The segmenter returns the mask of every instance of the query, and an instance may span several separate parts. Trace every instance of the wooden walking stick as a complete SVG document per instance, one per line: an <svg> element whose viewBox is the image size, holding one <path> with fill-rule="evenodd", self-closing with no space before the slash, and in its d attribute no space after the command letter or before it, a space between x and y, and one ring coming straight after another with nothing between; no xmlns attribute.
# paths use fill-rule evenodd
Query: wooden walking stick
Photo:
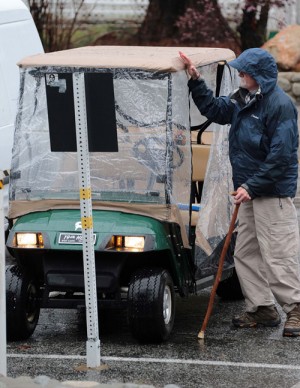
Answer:
<svg viewBox="0 0 300 388"><path fill-rule="evenodd" d="M198 339L204 339L204 333L210 317L212 310L216 291L220 281L223 269L224 261L230 242L235 225L240 204L236 204L234 210L227 235L225 241L220 257L219 262L218 269L210 296L209 302L204 320L200 331L198 334Z"/></svg>

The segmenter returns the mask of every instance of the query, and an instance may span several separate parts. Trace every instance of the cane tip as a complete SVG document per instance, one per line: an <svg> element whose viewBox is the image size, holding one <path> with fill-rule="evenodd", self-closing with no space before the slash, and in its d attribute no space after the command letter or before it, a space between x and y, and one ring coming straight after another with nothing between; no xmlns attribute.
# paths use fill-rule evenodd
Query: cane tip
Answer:
<svg viewBox="0 0 300 388"><path fill-rule="evenodd" d="M198 339L204 339L204 331L200 331L198 334Z"/></svg>

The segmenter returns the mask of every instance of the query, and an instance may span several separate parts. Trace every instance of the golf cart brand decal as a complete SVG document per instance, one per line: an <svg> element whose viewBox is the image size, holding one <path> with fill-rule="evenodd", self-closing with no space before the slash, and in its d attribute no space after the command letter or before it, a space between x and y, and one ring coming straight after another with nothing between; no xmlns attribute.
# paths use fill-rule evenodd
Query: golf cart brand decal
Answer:
<svg viewBox="0 0 300 388"><path fill-rule="evenodd" d="M82 229L82 225L81 221L79 221L75 223L75 231L79 230L77 229Z"/></svg>
<svg viewBox="0 0 300 388"><path fill-rule="evenodd" d="M75 244L79 245L82 244L82 234L80 233L60 233L58 243L61 244ZM93 234L93 242L95 245L96 239L96 234Z"/></svg>

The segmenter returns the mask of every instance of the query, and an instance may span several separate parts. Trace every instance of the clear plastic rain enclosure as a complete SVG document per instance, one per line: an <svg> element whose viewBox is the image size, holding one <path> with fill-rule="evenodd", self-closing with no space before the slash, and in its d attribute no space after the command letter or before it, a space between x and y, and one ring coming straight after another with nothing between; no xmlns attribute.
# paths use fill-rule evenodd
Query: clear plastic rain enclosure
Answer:
<svg viewBox="0 0 300 388"><path fill-rule="evenodd" d="M77 152L51 152L47 98L46 90L51 76L53 86L60 93L66 93L65 75L77 72L104 74L112 74L115 120L117 134L118 152L90 152L90 169L93 209L107 208L148 215L163 221L175 221L181 225L184 244L188 246L189 210L180 210L190 203L192 168L191 137L190 126L204 122L205 118L200 115L190 99L187 85L188 77L178 56L178 48L90 47L30 57L20 63L21 79L19 107L16 124L10 185L10 217L15 218L26 213L48 209L79 207L79 190ZM214 134L202 197L201 209L197 226L197 242L208 255L214 248L215 243L226 234L231 211L231 202L229 196L231 190L231 171L228 158L228 127L212 124L209 128ZM223 60L232 60L234 55L229 49L181 48L196 64L209 86L215 91L217 62ZM234 89L233 77L225 66L220 95L227 95ZM68 141L62 129L60 135L62 141ZM99 112L97 125L101 126L102 118ZM107 141L103 135L101 141Z"/></svg>

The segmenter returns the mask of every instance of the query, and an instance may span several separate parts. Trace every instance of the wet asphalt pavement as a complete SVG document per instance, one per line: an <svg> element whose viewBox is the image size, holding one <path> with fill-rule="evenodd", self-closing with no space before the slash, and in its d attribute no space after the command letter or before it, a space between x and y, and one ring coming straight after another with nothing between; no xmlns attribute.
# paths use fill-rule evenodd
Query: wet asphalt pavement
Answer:
<svg viewBox="0 0 300 388"><path fill-rule="evenodd" d="M231 388L235 387L256 388L290 388L300 382L300 338L283 338L282 331L285 317L282 313L283 322L276 328L234 329L231 323L232 316L243 311L243 301L225 302L216 297L215 306L203 340L198 340L197 335L201 327L209 297L210 289L206 289L197 295L184 299L178 298L175 326L170 339L166 343L147 345L138 343L132 338L127 324L125 312L100 312L100 330L102 371L86 371L85 349L86 345L85 317L82 311L70 310L42 310L38 326L32 337L25 342L8 342L8 377L45 375L60 381L69 380L86 380L112 384L121 383L130 383L163 387L168 384L173 384L179 387Z"/></svg>
<svg viewBox="0 0 300 388"><path fill-rule="evenodd" d="M33 336L25 342L7 343L7 376L15 379L9 381L0 377L0 388L31 388L36 386L34 378L40 379L39 386L47 386L47 377L60 382L75 380L83 382L90 381L101 383L101 388L106 383L113 388L123 388L122 382L129 388L137 387L194 388L300 388L300 338L283 338L282 333L285 316L279 307L282 317L282 324L276 328L236 329L231 325L231 317L243 311L243 301L225 302L216 297L214 309L205 333L205 340L198 340L197 336L204 318L211 289L207 289L187 299L177 299L175 326L170 339L166 343L153 345L141 345L131 337L124 312L100 313L100 331L102 371L86 371L86 334L85 317L82 312L74 310L42 310L38 326ZM21 376L30 376L29 381ZM44 380L39 377L47 375Z"/></svg>

